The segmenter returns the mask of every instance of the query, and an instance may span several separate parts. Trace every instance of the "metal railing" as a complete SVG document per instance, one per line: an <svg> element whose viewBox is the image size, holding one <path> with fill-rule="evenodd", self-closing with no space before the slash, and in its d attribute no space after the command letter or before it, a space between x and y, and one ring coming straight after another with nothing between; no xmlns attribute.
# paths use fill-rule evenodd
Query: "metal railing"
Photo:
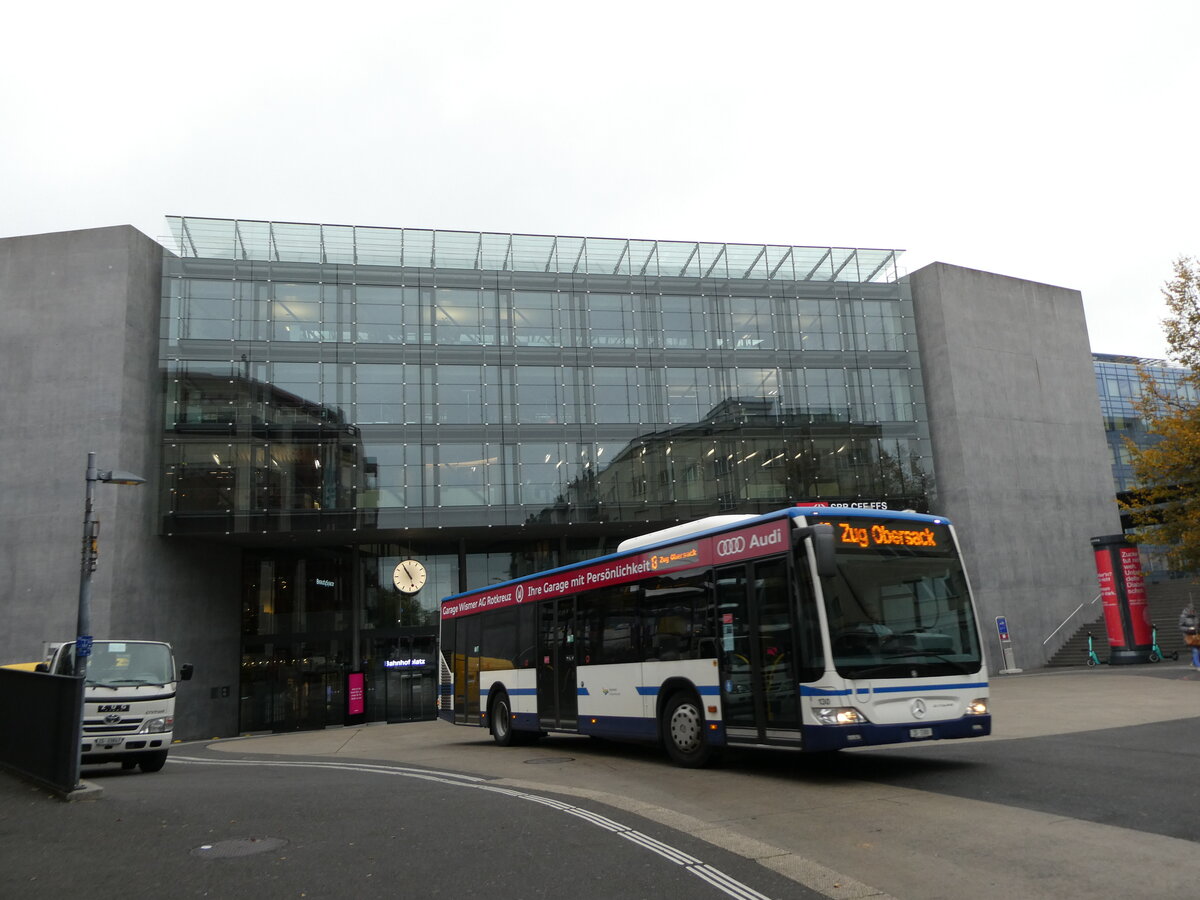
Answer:
<svg viewBox="0 0 1200 900"><path fill-rule="evenodd" d="M1077 614L1086 606L1090 606L1096 603L1103 595L1098 593L1092 600L1078 605L1049 636L1044 639L1042 643L1043 647Z"/></svg>

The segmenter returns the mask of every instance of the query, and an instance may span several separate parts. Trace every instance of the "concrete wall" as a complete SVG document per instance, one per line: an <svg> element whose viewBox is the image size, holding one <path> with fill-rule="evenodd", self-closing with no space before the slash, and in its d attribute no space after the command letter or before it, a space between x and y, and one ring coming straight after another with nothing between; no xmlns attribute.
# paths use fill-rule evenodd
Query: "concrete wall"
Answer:
<svg viewBox="0 0 1200 900"><path fill-rule="evenodd" d="M5 391L0 408L0 490L4 513L0 521L0 605L6 626L0 630L0 663L38 659L43 641L73 638L76 629L87 452L96 451L99 468L129 470L149 479L143 487L96 485L96 513L100 521L99 562L93 577L92 632L95 636L169 640L182 660L197 664L197 677L181 689L177 738L235 733L237 720L239 554L232 548L174 545L157 535L161 405L158 360L162 247L129 226L0 239L0 375ZM211 699L211 687L231 686L230 698Z"/></svg>
<svg viewBox="0 0 1200 900"><path fill-rule="evenodd" d="M956 525L978 599L992 671L1002 668L993 619L1001 614L1007 617L1019 668L1040 667L1074 629L1069 626L1046 645L1042 643L1080 603L1095 598L1098 588L1089 537L1121 532L1081 297L1077 291L936 263L910 275L929 413L937 479L935 510L950 517Z"/></svg>

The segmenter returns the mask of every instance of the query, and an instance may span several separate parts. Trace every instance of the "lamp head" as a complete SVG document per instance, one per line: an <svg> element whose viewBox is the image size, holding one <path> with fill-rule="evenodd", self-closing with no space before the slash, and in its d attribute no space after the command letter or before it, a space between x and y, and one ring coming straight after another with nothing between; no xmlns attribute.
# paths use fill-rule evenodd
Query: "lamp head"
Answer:
<svg viewBox="0 0 1200 900"><path fill-rule="evenodd" d="M97 473L97 480L108 483L112 483L122 485L138 485L146 483L146 479L133 473L116 470L109 471L101 471Z"/></svg>

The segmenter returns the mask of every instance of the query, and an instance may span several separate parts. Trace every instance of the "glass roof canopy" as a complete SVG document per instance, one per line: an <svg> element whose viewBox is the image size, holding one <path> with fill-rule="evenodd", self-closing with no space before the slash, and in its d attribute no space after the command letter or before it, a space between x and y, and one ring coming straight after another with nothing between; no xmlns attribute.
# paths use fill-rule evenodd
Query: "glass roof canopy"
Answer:
<svg viewBox="0 0 1200 900"><path fill-rule="evenodd" d="M814 281L891 282L900 277L895 264L901 250L645 240L271 222L266 221L167 216L176 251L182 257L281 262L418 267L449 269L640 276Z"/></svg>

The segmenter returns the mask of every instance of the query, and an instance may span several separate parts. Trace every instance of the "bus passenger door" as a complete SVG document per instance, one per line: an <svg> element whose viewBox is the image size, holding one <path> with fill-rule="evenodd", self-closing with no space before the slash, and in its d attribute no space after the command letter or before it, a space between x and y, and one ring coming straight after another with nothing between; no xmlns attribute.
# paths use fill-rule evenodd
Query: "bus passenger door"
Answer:
<svg viewBox="0 0 1200 900"><path fill-rule="evenodd" d="M471 616L458 620L454 656L455 678L455 723L460 724L480 724L479 674L480 662L481 616Z"/></svg>
<svg viewBox="0 0 1200 900"><path fill-rule="evenodd" d="M574 728L577 722L576 629L575 598L564 598L541 603L538 615L538 709L540 722L543 728Z"/></svg>
<svg viewBox="0 0 1200 900"><path fill-rule="evenodd" d="M722 698L727 736L734 742L798 741L799 710L794 647L794 612L787 577L787 562L781 558L721 568L716 571Z"/></svg>

